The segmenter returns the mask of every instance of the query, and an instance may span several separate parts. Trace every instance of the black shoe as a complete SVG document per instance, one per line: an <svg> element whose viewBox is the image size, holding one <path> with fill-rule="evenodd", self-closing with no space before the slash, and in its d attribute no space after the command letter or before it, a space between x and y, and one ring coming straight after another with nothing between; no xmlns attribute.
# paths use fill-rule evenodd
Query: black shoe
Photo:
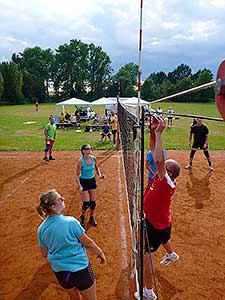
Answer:
<svg viewBox="0 0 225 300"><path fill-rule="evenodd" d="M98 226L97 225L97 223L93 216L90 216L89 220L89 224L90 224L94 227Z"/></svg>
<svg viewBox="0 0 225 300"><path fill-rule="evenodd" d="M84 215L81 215L80 218L80 223L83 228L85 228L85 219Z"/></svg>
<svg viewBox="0 0 225 300"><path fill-rule="evenodd" d="M49 160L55 160L55 158L51 156L49 156Z"/></svg>
<svg viewBox="0 0 225 300"><path fill-rule="evenodd" d="M48 161L49 161L48 157L46 156L44 156L43 160Z"/></svg>

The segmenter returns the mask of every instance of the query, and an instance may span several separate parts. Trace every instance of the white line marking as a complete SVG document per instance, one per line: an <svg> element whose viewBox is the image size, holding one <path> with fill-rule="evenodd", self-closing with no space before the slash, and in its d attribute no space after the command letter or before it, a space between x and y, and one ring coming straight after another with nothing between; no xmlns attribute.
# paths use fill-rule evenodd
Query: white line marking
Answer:
<svg viewBox="0 0 225 300"><path fill-rule="evenodd" d="M8 156L0 156L0 159L7 159L16 158L18 156L12 156L14 155L10 156L6 155Z"/></svg>
<svg viewBox="0 0 225 300"><path fill-rule="evenodd" d="M25 179L21 181L22 182L18 184L16 189L14 190L6 196L6 200L8 198L19 189L19 187L27 181L29 176L25 178ZM0 203L3 203L5 201L1 201Z"/></svg>
<svg viewBox="0 0 225 300"><path fill-rule="evenodd" d="M120 158L118 155L118 184L119 200L120 220L121 235L122 255L122 268L123 270L128 268L128 262L127 255L128 257L127 250L127 240L125 224L125 219L123 205L123 195L121 179L120 174ZM129 288L125 288L124 293L125 299L127 299L129 300L130 298ZM125 282L125 287L128 287L129 285L128 277L126 275Z"/></svg>

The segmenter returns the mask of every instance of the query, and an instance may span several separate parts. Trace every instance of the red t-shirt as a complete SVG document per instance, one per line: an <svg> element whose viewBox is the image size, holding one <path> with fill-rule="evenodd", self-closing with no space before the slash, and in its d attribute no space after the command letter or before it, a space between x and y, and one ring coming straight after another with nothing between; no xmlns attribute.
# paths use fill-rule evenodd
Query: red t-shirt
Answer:
<svg viewBox="0 0 225 300"><path fill-rule="evenodd" d="M161 181L157 174L152 178L147 187L145 191L144 198L144 210L146 219L157 229L164 229L170 226L171 222L171 207L170 209L172 197L175 191L176 185L171 179L167 173L166 173L164 177Z"/></svg>

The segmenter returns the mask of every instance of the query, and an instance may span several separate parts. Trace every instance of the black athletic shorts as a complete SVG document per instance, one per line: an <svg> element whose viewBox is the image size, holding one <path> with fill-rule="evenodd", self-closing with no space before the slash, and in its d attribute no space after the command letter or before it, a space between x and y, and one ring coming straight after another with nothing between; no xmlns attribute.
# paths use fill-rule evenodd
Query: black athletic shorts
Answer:
<svg viewBox="0 0 225 300"><path fill-rule="evenodd" d="M95 279L93 271L91 265L89 264L87 268L80 270L76 272L65 271L55 272L54 273L59 283L62 287L66 289L70 289L75 287L79 290L82 291L87 289L91 287L94 283Z"/></svg>
<svg viewBox="0 0 225 300"><path fill-rule="evenodd" d="M112 130L112 134L115 135L117 132L117 130Z"/></svg>
<svg viewBox="0 0 225 300"><path fill-rule="evenodd" d="M80 183L83 189L83 191L87 191L91 189L96 189L97 187L96 181L95 177L94 177L90 179L86 179L80 178Z"/></svg>
<svg viewBox="0 0 225 300"><path fill-rule="evenodd" d="M208 145L205 149L203 149L203 147L205 143L206 142L203 143L195 142L195 140L192 146L192 148L196 149L200 148L200 149L205 150L208 149Z"/></svg>
<svg viewBox="0 0 225 300"><path fill-rule="evenodd" d="M145 252L150 253L150 252L154 252L158 249L161 244L166 244L169 240L171 236L171 224L170 226L166 228L161 230L157 229L154 228L152 224L145 219L146 228L145 241Z"/></svg>

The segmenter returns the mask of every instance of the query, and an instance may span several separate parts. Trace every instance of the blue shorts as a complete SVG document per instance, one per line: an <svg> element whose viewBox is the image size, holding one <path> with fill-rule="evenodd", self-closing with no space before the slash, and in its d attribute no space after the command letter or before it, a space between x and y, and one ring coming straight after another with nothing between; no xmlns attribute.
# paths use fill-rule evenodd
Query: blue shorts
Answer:
<svg viewBox="0 0 225 300"><path fill-rule="evenodd" d="M87 268L80 270L76 272L65 271L55 272L54 273L59 283L63 288L68 289L74 288L74 287L81 291L85 290L89 288L94 284L95 280L94 274L91 265L89 264Z"/></svg>

